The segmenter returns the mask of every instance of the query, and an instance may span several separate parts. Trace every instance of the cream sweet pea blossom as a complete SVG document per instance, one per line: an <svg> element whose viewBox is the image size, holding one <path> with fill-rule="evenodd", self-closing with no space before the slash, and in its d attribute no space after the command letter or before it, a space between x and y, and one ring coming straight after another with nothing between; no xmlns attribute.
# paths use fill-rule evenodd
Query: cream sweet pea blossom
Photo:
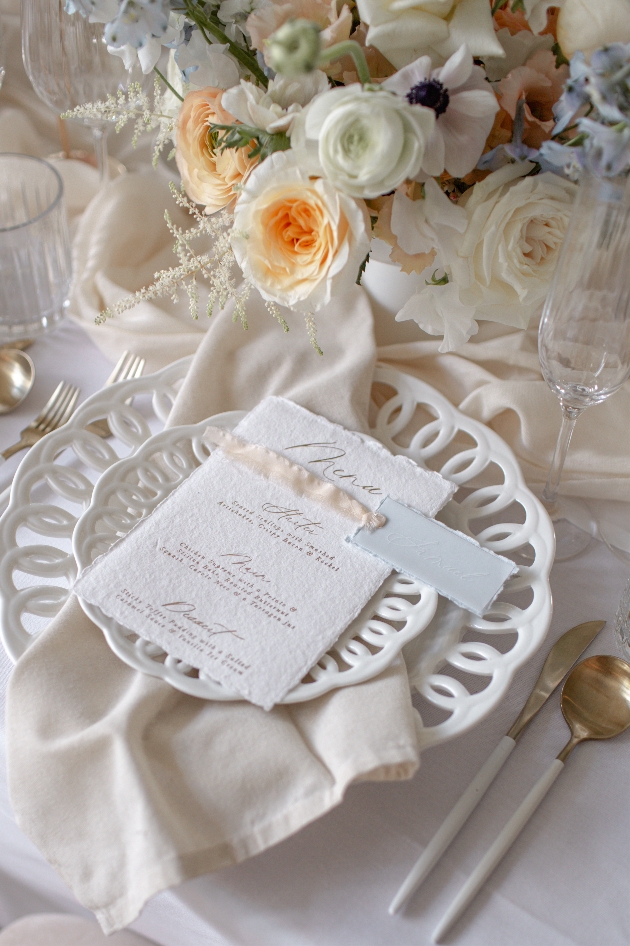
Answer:
<svg viewBox="0 0 630 946"><path fill-rule="evenodd" d="M429 55L436 64L445 60L466 42L473 56L484 58L488 56L504 56L503 48L496 39L489 0L356 0L361 20L369 25L367 44L375 47L397 68L401 68L423 55Z"/></svg>
<svg viewBox="0 0 630 946"><path fill-rule="evenodd" d="M315 312L337 295L349 289L356 281L358 270L369 249L369 218L365 206L337 190L328 180L320 179L312 180L299 165L291 151L274 152L250 174L236 203L231 241L236 258L245 276L266 300L307 313Z"/></svg>
<svg viewBox="0 0 630 946"><path fill-rule="evenodd" d="M420 106L411 106L405 99L384 90L366 90L359 83L344 87L337 87L317 96L296 118L291 135L291 144L298 163L309 173L324 176L342 191L355 197L373 198L393 190L408 178L414 178L420 171L427 143L434 129L435 115L434 110Z"/></svg>
<svg viewBox="0 0 630 946"><path fill-rule="evenodd" d="M460 178L472 171L481 155L499 106L496 97L481 68L473 65L473 57L464 43L441 68L432 69L431 58L424 55L383 82L381 87L404 97L412 105L420 105L431 108L435 112L436 122L426 147L422 163L422 170L432 176L439 176L445 169L454 176Z"/></svg>
<svg viewBox="0 0 630 946"><path fill-rule="evenodd" d="M267 90L243 80L236 86L226 91L223 97L223 106L239 121L271 133L282 132L289 133L297 114L313 97L329 88L326 74L319 70L315 70L309 73L293 78L278 76L270 82Z"/></svg>

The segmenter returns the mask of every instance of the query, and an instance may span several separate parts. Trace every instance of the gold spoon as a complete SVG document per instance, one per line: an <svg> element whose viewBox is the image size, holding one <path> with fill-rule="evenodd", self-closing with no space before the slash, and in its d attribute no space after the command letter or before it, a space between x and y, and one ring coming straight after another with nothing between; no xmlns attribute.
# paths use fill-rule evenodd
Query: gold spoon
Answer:
<svg viewBox="0 0 630 946"><path fill-rule="evenodd" d="M16 408L25 398L32 388L35 375L35 369L32 359L25 352L16 349L4 348L0 350L0 414L5 414Z"/></svg>
<svg viewBox="0 0 630 946"><path fill-rule="evenodd" d="M461 915L491 874L535 811L564 767L564 763L573 749L582 741L611 738L625 731L630 725L630 663L610 655L589 657L575 667L568 677L562 690L561 705L563 715L571 731L571 738L498 836L459 892L433 934L433 942L439 942Z"/></svg>

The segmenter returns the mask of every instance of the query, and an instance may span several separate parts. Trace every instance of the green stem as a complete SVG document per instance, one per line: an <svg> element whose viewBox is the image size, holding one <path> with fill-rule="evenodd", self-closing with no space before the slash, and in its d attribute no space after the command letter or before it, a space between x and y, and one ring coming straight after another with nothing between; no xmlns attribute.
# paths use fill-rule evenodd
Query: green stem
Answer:
<svg viewBox="0 0 630 946"><path fill-rule="evenodd" d="M161 80L167 87L179 100L183 102L184 100L183 98L161 72L154 66L154 71Z"/></svg>
<svg viewBox="0 0 630 946"><path fill-rule="evenodd" d="M370 84L371 79L363 50L355 40L345 40L321 51L317 65L325 65L334 60L349 55L353 58L356 68L359 81L364 85Z"/></svg>
<svg viewBox="0 0 630 946"><path fill-rule="evenodd" d="M562 143L568 147L579 146L583 144L586 139L588 138L588 134L583 132L578 135L569 141Z"/></svg>
<svg viewBox="0 0 630 946"><path fill-rule="evenodd" d="M232 56L240 62L266 88L268 84L268 79L254 57L231 40L220 27L213 17L207 14L195 4L194 0L185 0L186 12L189 18L196 23L208 43L210 43L206 32L210 34L221 43L227 45Z"/></svg>

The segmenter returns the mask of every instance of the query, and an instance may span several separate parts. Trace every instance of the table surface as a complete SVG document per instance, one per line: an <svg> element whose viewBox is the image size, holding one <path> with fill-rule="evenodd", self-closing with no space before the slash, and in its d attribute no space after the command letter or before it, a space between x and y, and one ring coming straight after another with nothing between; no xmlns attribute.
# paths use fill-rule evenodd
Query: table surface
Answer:
<svg viewBox="0 0 630 946"><path fill-rule="evenodd" d="M555 693L526 732L505 767L472 818L403 914L389 918L386 908L398 886L460 794L517 715L539 671L550 644L570 626L589 619L604 618L609 623L586 653L617 653L613 632L614 614L627 577L625 569L602 544L595 542L577 559L555 565L551 577L555 615L544 647L517 675L505 701L470 733L424 753L419 773L409 782L352 785L339 807L283 843L238 866L188 882L151 900L133 928L163 946L416 946L431 943L431 933L448 904L497 833L569 736ZM628 809L629 732L609 743L587 743L575 751L555 787L474 903L445 940L465 946L624 946L630 942L630 907L627 890L630 825ZM88 915L15 824L7 798L4 751L0 768L0 926L26 913L54 910ZM0 420L0 444L9 444L38 412L61 377L82 387L82 400L103 384L112 367L79 328L68 322L30 348L38 372L35 387L20 410ZM4 694L11 665L0 656L0 738L4 739ZM0 490L10 481L20 457L0 466Z"/></svg>

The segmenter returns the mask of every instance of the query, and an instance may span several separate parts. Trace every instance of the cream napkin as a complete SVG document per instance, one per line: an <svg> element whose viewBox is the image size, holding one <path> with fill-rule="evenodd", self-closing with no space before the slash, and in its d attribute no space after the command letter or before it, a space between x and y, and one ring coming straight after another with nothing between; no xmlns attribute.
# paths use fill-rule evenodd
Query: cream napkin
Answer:
<svg viewBox="0 0 630 946"><path fill-rule="evenodd" d="M186 879L238 862L284 839L340 802L348 784L357 779L397 779L410 777L418 766L416 718L402 661L371 682L334 692L313 702L265 711L246 703L213 703L186 696L161 681L131 670L110 651L100 631L85 616L73 598L16 665L7 692L7 734L10 795L18 823L73 890L80 902L94 911L104 931L116 931L134 920L149 896ZM320 319L323 359L313 352L305 332L294 329L286 337L258 300L252 307L248 333L232 323L229 310L218 316L205 337L173 413L173 423L194 422L222 410L250 407L266 394L283 394L355 430L364 427L374 356L371 313L362 291L356 289L330 306Z"/></svg>

